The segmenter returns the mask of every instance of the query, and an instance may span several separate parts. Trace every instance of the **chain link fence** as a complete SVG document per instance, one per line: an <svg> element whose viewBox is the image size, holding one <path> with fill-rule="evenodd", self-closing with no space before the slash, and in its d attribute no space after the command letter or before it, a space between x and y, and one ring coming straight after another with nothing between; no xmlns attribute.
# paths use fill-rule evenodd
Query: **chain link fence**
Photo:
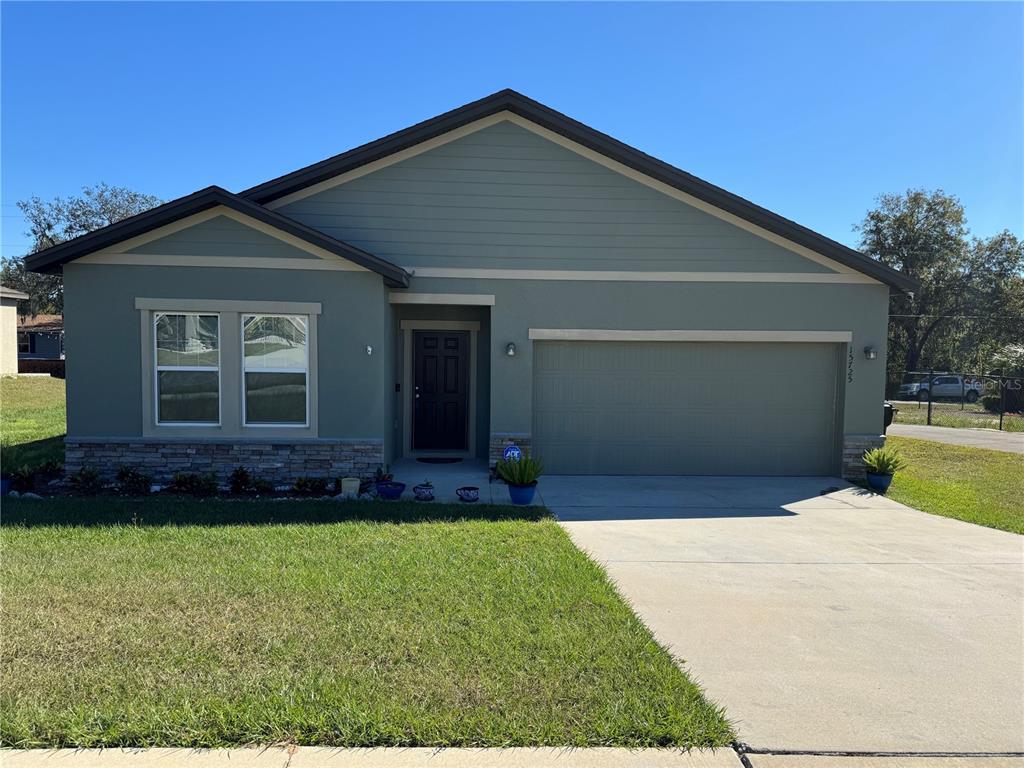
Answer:
<svg viewBox="0 0 1024 768"><path fill-rule="evenodd" d="M887 395L889 400L897 410L894 423L958 427L988 428L1014 432L1024 432L1024 377L928 370L924 371L904 371L899 383L890 385Z"/></svg>

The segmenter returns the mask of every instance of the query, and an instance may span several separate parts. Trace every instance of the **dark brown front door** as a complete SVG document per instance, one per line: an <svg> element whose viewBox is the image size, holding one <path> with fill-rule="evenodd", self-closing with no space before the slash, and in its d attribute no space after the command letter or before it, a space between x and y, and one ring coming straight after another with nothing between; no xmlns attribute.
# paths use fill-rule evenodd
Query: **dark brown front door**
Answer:
<svg viewBox="0 0 1024 768"><path fill-rule="evenodd" d="M469 369L469 332L415 331L413 335L413 407L412 446L414 450L466 450L468 445Z"/></svg>

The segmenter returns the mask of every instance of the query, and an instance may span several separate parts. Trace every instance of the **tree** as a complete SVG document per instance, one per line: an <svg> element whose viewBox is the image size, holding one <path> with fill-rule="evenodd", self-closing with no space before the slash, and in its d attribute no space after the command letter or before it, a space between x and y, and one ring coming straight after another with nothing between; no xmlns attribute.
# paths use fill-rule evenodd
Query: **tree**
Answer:
<svg viewBox="0 0 1024 768"><path fill-rule="evenodd" d="M874 210L869 211L857 228L861 234L861 250L881 262L920 281L920 288L913 295L893 294L890 307L889 356L889 381L898 381L903 370L919 370L923 367L978 370L998 347L1020 338L1022 326L1024 250L1021 242L1008 230L986 239L971 238L963 207L958 199L941 191L909 190L903 195L881 195Z"/></svg>
<svg viewBox="0 0 1024 768"><path fill-rule="evenodd" d="M145 211L161 203L161 199L125 188L101 184L83 187L82 195L45 201L36 196L18 202L18 206L29 223L29 234L33 239L31 254ZM4 285L27 293L30 297L24 308L31 314L63 312L63 291L61 275L43 275L30 272L25 269L23 258L3 258L0 267L0 280Z"/></svg>

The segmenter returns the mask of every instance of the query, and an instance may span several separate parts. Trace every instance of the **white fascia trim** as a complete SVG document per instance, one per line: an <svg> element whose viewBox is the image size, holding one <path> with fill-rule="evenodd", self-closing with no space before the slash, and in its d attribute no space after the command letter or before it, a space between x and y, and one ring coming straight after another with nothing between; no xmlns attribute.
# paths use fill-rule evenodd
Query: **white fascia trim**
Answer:
<svg viewBox="0 0 1024 768"><path fill-rule="evenodd" d="M278 268L322 269L336 269L346 271L370 271L365 268L306 241L224 206L216 206L210 209L192 215L85 256L76 261L79 263L177 266L236 266ZM212 219L219 216L224 216L268 236L312 255L315 259L280 258L220 257L132 254L133 249L143 245ZM315 267L311 265L321 261L329 266ZM273 266L265 262L275 262Z"/></svg>
<svg viewBox="0 0 1024 768"><path fill-rule="evenodd" d="M553 340L584 341L710 342L772 342L851 343L852 331L781 331L741 330L621 330L599 329L545 329L529 328L528 339L538 341Z"/></svg>
<svg viewBox="0 0 1024 768"><path fill-rule="evenodd" d="M876 280L860 273L789 273L743 272L614 271L450 268L425 268L406 266L405 270L413 273L414 278L449 278L472 279L525 280L638 282L703 282L779 283L870 284L877 284Z"/></svg>
<svg viewBox="0 0 1024 768"><path fill-rule="evenodd" d="M862 274L860 272L758 226L671 186L663 183L513 113L504 111L486 117L406 149L267 203L265 207L272 210L356 179L451 142L501 122L507 121L532 132L573 152L670 197L678 200L835 271L841 274ZM863 274L864 282L882 283Z"/></svg>
<svg viewBox="0 0 1024 768"><path fill-rule="evenodd" d="M160 311L225 312L239 312L247 314L299 314L318 315L322 313L322 304L317 302L258 301L236 300L203 299L148 298L139 297L135 298L135 309L140 310Z"/></svg>
<svg viewBox="0 0 1024 768"><path fill-rule="evenodd" d="M412 293L390 292L389 297L389 304L446 305L489 306L495 306L495 296L491 294L464 294L442 293Z"/></svg>
<svg viewBox="0 0 1024 768"><path fill-rule="evenodd" d="M248 268L327 271L362 272L368 271L360 266L339 258L332 261L324 259L241 257L224 257L177 255L159 255L124 253L102 253L88 255L78 260L79 263L115 265L192 267L215 268Z"/></svg>

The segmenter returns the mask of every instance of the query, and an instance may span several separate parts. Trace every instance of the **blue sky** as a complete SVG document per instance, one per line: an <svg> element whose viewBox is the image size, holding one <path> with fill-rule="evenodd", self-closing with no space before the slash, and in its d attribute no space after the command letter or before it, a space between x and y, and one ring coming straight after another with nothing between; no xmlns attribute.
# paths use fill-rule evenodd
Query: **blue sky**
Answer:
<svg viewBox="0 0 1024 768"><path fill-rule="evenodd" d="M530 4L2 3L2 25L2 254L22 255L29 244L15 202L34 194L44 198L75 193L84 185L105 181L170 199L214 183L236 191L394 131L507 86L512 87L617 138L849 245L858 241L852 229L879 193L938 187L962 197L974 233L987 236L1005 228L1024 235L1022 187L1024 128L1024 5L1014 3L794 4Z"/></svg>

